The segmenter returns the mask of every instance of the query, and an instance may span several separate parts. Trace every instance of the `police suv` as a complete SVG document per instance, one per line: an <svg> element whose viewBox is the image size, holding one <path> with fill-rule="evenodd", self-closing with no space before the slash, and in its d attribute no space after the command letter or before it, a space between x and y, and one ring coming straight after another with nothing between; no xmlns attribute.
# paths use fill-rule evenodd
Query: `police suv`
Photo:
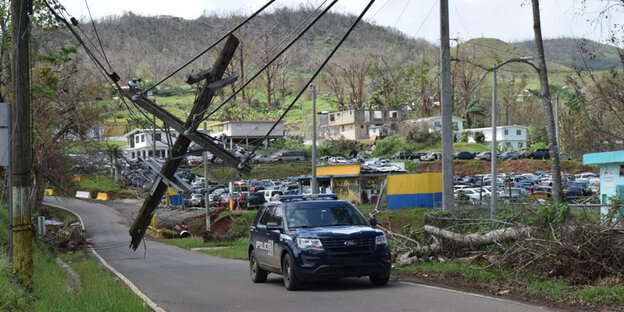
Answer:
<svg viewBox="0 0 624 312"><path fill-rule="evenodd" d="M251 278L254 283L265 282L269 273L283 274L284 285L289 290L299 289L303 281L313 281L338 278L368 276L373 285L384 285L388 283L391 267L390 252L385 234L380 230L374 228L376 221L373 217L369 222L353 205L345 201L338 200L335 194L305 196L300 195L282 196L279 201L267 203L258 212L251 226L248 252Z"/></svg>

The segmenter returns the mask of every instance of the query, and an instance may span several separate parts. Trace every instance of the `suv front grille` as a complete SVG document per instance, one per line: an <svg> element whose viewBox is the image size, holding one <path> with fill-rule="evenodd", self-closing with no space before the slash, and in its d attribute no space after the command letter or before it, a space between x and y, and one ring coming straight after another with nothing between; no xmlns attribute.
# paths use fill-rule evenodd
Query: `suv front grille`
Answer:
<svg viewBox="0 0 624 312"><path fill-rule="evenodd" d="M329 252L338 252L361 251L366 251L371 249L374 246L375 240L374 236L369 238L347 239L321 239L321 242L325 250Z"/></svg>

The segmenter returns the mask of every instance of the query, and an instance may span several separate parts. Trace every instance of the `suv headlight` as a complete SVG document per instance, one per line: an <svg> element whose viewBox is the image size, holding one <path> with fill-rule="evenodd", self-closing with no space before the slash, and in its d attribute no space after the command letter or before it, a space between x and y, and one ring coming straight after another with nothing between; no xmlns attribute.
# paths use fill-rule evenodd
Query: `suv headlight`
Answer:
<svg viewBox="0 0 624 312"><path fill-rule="evenodd" d="M323 248L320 239L314 238L297 238L297 245L301 248L321 249Z"/></svg>
<svg viewBox="0 0 624 312"><path fill-rule="evenodd" d="M376 236L375 243L378 246L383 245L387 245L388 243L387 239L385 234L381 234L383 235Z"/></svg>

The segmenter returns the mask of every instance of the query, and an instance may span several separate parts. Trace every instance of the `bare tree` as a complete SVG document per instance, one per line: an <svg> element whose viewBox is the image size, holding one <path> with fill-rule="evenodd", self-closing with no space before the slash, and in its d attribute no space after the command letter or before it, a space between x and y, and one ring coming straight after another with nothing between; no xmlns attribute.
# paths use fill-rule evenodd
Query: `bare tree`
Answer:
<svg viewBox="0 0 624 312"><path fill-rule="evenodd" d="M540 15L539 0L532 0L533 24L538 63L536 69L538 73L540 82L540 95L544 109L549 152L551 161L552 185L552 198L557 202L562 202L562 190L559 151L555 136L555 128L548 77L542 36Z"/></svg>

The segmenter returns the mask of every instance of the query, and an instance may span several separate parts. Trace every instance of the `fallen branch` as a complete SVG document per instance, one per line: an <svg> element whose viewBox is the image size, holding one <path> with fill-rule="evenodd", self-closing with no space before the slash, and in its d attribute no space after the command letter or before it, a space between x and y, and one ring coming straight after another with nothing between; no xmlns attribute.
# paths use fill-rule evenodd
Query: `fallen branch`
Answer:
<svg viewBox="0 0 624 312"><path fill-rule="evenodd" d="M496 243L502 243L516 240L530 236L530 228L507 228L495 230L484 233L462 234L453 232L428 225L424 225L423 230L436 238L444 239L448 242L446 243L436 239L436 242L431 244L414 248L407 252L400 255L397 260L400 265L408 265L414 263L421 257L429 255L435 255L440 253L447 249L467 248L471 249Z"/></svg>

